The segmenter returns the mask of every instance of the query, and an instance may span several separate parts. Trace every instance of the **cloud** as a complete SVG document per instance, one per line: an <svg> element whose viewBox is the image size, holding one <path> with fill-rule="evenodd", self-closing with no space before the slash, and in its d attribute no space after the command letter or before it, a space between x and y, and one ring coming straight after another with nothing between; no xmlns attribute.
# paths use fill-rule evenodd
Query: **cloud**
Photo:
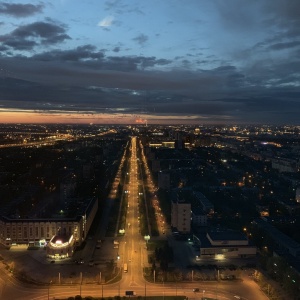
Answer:
<svg viewBox="0 0 300 300"><path fill-rule="evenodd" d="M109 27L113 24L114 20L114 17L112 16L107 16L98 23L98 26L103 27Z"/></svg>
<svg viewBox="0 0 300 300"><path fill-rule="evenodd" d="M23 62L27 60L41 62L53 62L78 63L77 67L84 67L89 69L114 71L129 72L133 72L152 69L157 66L164 66L172 63L172 60L164 59L157 59L156 57L134 56L105 56L105 51L101 50L100 51L94 46L89 44L73 48L75 49L65 50L55 49L50 51L46 51L42 53L33 55L29 58L23 58ZM117 48L114 52L118 52Z"/></svg>
<svg viewBox="0 0 300 300"><path fill-rule="evenodd" d="M69 50L55 50L49 51L34 55L30 58L33 60L42 61L70 61L74 62L94 60L99 60L103 58L104 56L103 52L99 51L96 51L96 47L91 45L84 45L82 46L78 46L77 48Z"/></svg>
<svg viewBox="0 0 300 300"><path fill-rule="evenodd" d="M144 104L146 110L155 112L157 116L169 115L202 118L217 120L230 120L242 122L271 122L275 120L283 123L285 118L297 123L297 118L292 116L292 112L299 116L300 110L298 89L286 86L281 88L264 88L263 86L243 87L244 76L233 66L227 65L209 70L198 72L163 72L139 71L142 64L152 66L158 64L164 64L170 62L152 57L128 57L124 56L116 57L106 57L90 44L66 51L58 50L45 52L43 57L36 55L29 59L3 59L1 63L10 69L14 67L14 73L27 80L18 80L11 78L0 77L0 88L1 92L0 103L4 107L24 109L58 110L67 112L74 111L104 113L114 113L123 107L126 114L135 112L137 108ZM288 70L288 65L282 67Z"/></svg>
<svg viewBox="0 0 300 300"><path fill-rule="evenodd" d="M4 14L19 18L26 17L33 15L37 13L41 13L43 11L44 5L42 4L35 5L31 4L14 4L6 2L0 4L0 14Z"/></svg>
<svg viewBox="0 0 300 300"><path fill-rule="evenodd" d="M214 69L213 70L213 71L220 72L231 72L236 71L236 67L234 66L226 65L228 66L221 66Z"/></svg>
<svg viewBox="0 0 300 300"><path fill-rule="evenodd" d="M5 35L0 36L0 43L2 43L2 46L7 46L15 50L32 50L35 46L42 45L51 45L59 43L71 38L66 34L66 30L64 26L56 24L52 22L36 22L26 25L22 25L17 28L10 33Z"/></svg>
<svg viewBox="0 0 300 300"><path fill-rule="evenodd" d="M107 0L109 1L105 1L104 6L105 4L105 10L109 10L114 9L117 7L119 8L120 5L124 7L125 7L127 6L123 4L123 6L121 2L123 1L119 0Z"/></svg>
<svg viewBox="0 0 300 300"><path fill-rule="evenodd" d="M282 50L296 47L300 46L300 41L290 41L292 42L287 42L277 43L269 46L268 49L273 50Z"/></svg>
<svg viewBox="0 0 300 300"><path fill-rule="evenodd" d="M117 53L118 52L120 51L120 47L119 46L115 46L117 47L114 47L112 51Z"/></svg>
<svg viewBox="0 0 300 300"><path fill-rule="evenodd" d="M144 35L145 34L141 34L136 37L132 39L132 40L136 42L142 46L144 46L144 45L148 40L149 39L148 36Z"/></svg>

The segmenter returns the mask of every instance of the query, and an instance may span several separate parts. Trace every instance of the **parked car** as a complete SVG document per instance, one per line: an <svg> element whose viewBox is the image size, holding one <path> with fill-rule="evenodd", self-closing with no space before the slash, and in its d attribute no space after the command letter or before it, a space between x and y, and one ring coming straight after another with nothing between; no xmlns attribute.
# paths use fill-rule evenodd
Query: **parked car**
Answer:
<svg viewBox="0 0 300 300"><path fill-rule="evenodd" d="M89 261L89 266L94 266L94 261L92 260Z"/></svg>

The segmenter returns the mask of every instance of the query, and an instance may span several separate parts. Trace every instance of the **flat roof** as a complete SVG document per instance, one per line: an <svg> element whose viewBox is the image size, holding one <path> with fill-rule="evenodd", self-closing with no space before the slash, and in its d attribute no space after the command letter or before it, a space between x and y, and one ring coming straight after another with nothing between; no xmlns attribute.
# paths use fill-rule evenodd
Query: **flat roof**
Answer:
<svg viewBox="0 0 300 300"><path fill-rule="evenodd" d="M248 240L245 234L235 231L210 231L212 232L208 232L209 237L214 241L221 241L228 240L226 241L233 240Z"/></svg>

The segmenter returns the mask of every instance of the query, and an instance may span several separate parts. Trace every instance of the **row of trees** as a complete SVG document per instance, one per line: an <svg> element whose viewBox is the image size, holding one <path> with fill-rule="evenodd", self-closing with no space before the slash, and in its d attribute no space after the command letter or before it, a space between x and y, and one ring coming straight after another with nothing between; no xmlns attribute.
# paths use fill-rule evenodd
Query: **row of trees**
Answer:
<svg viewBox="0 0 300 300"><path fill-rule="evenodd" d="M267 294L271 296L277 294L274 292L273 294L274 287L270 289L269 284L266 279L266 275L270 277L277 282L277 284L283 288L291 297L291 299L300 299L299 295L300 289L299 287L300 277L299 273L293 268L289 265L285 259L281 257L275 257L261 256L261 265L265 272L265 276L261 273L257 273L256 280L267 290Z"/></svg>

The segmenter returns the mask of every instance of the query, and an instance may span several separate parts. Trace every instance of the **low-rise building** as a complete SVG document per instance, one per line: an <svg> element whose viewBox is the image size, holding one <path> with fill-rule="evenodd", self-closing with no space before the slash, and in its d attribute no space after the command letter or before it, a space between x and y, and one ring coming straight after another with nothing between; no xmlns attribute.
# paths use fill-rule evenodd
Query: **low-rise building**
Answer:
<svg viewBox="0 0 300 300"><path fill-rule="evenodd" d="M257 248L249 243L246 235L240 232L225 230L220 231L212 231L205 234L201 234L193 237L198 245L200 245L200 258L213 258L221 260L228 258L244 258L251 257L255 256L257 252Z"/></svg>
<svg viewBox="0 0 300 300"><path fill-rule="evenodd" d="M207 214L200 208L193 208L192 211L192 222L193 226L199 227L203 227L207 226Z"/></svg>
<svg viewBox="0 0 300 300"><path fill-rule="evenodd" d="M86 202L88 203L82 211L78 215L73 218L67 218L29 219L23 219L11 218L4 216L0 216L0 243L8 247L15 244L26 244L29 246L44 246L56 236L65 237L68 239L72 236L72 242L68 243L71 245L80 245L85 239L93 221L98 209L98 199L94 198Z"/></svg>

